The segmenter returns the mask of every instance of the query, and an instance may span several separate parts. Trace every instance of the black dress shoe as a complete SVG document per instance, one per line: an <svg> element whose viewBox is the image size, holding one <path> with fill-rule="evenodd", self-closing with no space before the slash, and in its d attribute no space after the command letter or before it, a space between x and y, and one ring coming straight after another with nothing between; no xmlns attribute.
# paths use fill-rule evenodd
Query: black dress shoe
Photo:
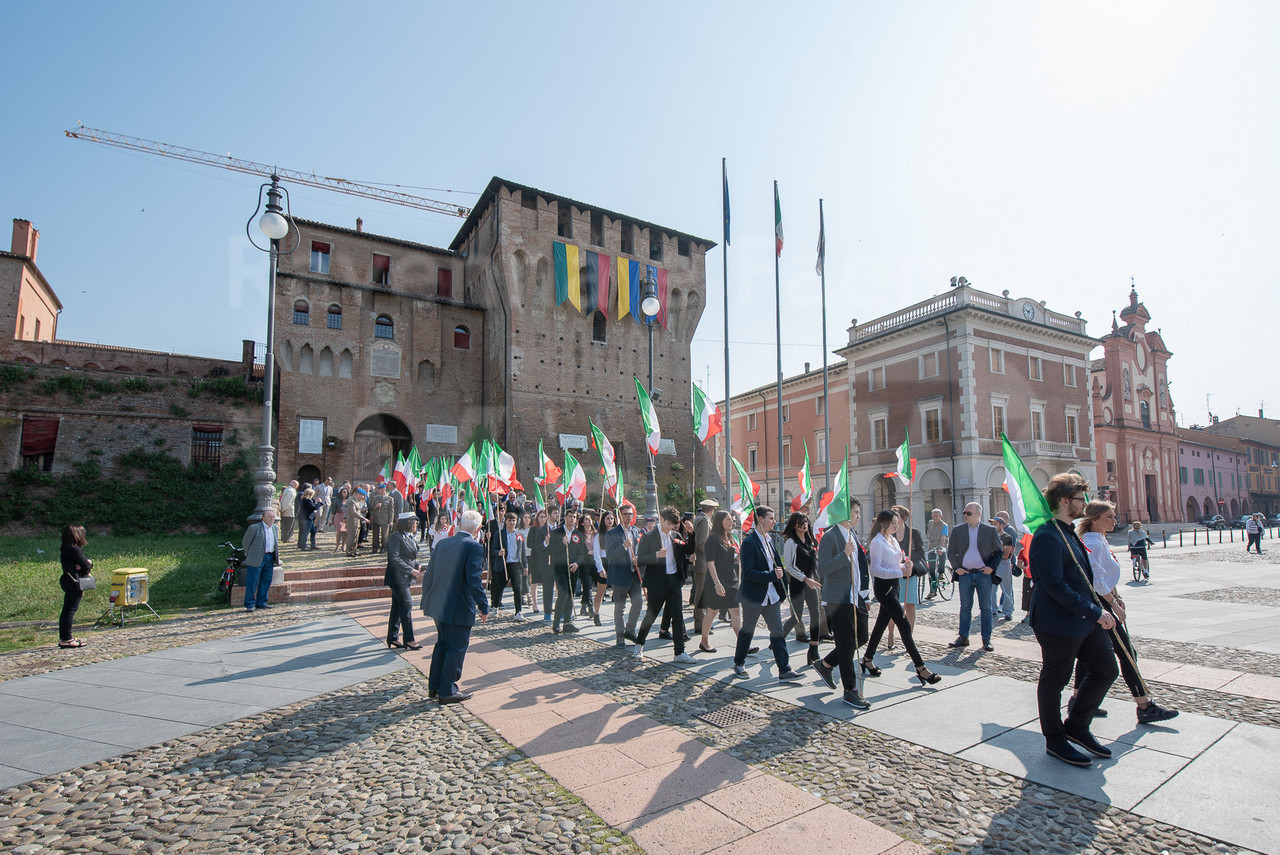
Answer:
<svg viewBox="0 0 1280 855"><path fill-rule="evenodd" d="M665 640L672 640L672 635L670 631L663 630L659 632L658 637Z"/></svg>
<svg viewBox="0 0 1280 855"><path fill-rule="evenodd" d="M439 703L444 704L453 704L462 702L472 698L472 694L467 692L461 692L454 695L444 696L439 698Z"/></svg>
<svg viewBox="0 0 1280 855"><path fill-rule="evenodd" d="M1066 723L1064 727L1066 738L1095 756L1105 759L1110 759L1113 751L1099 743L1086 727Z"/></svg>
<svg viewBox="0 0 1280 855"><path fill-rule="evenodd" d="M984 641L982 647L983 651L988 652L994 652L995 649L989 641Z"/></svg>
<svg viewBox="0 0 1280 855"><path fill-rule="evenodd" d="M1108 713L1106 709L1100 707L1094 711L1092 715L1093 718L1103 718L1107 717ZM1068 716L1070 716L1074 706L1075 699L1074 695L1068 699L1067 708Z"/></svg>
<svg viewBox="0 0 1280 855"><path fill-rule="evenodd" d="M1083 767L1091 767L1091 761L1088 756L1076 750L1067 740L1063 739L1046 742L1046 753L1064 762L1074 766Z"/></svg>
<svg viewBox="0 0 1280 855"><path fill-rule="evenodd" d="M969 646L969 641L967 637L960 636L952 642L947 645L950 648L963 648Z"/></svg>
<svg viewBox="0 0 1280 855"><path fill-rule="evenodd" d="M428 690L427 695L428 699L438 699L438 694L437 690Z"/></svg>

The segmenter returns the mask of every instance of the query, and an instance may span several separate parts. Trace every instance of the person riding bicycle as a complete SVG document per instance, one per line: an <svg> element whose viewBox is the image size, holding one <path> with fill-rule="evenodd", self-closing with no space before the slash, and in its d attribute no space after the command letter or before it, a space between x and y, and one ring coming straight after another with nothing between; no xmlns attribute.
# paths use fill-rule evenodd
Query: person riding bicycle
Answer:
<svg viewBox="0 0 1280 855"><path fill-rule="evenodd" d="M1149 564L1147 552L1148 544L1154 543L1147 532L1143 530L1141 521L1134 520L1128 534L1129 556L1140 558L1143 581L1149 580Z"/></svg>
<svg viewBox="0 0 1280 855"><path fill-rule="evenodd" d="M946 572L945 553L950 529L943 519L942 510L934 508L931 513L931 518L926 527L925 536L927 549L926 558L929 568L930 589L926 599L934 599L938 592L940 574Z"/></svg>

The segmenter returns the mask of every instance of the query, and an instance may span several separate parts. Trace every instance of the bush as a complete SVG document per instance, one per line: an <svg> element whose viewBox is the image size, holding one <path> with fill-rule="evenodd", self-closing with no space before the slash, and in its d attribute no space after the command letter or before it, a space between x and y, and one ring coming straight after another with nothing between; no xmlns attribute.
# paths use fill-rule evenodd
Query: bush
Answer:
<svg viewBox="0 0 1280 855"><path fill-rule="evenodd" d="M247 382L243 376L219 376L206 379L196 379L191 381L187 393L189 397L196 398L202 395L208 395L222 401L260 403L263 399L263 389L261 384Z"/></svg>

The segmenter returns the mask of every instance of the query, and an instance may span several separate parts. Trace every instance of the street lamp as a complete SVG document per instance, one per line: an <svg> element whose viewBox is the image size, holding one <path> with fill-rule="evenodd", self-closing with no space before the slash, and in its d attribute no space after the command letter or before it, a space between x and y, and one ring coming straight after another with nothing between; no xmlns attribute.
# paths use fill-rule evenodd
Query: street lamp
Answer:
<svg viewBox="0 0 1280 855"><path fill-rule="evenodd" d="M652 403L656 406L659 392L653 388L653 350L652 346L653 324L661 307L657 294L657 284L652 267L648 267L644 278L641 283L641 310L645 317L645 324L648 329L648 390ZM658 512L658 501L656 489L655 459L653 453L648 453L648 475L645 489L646 517L656 519Z"/></svg>
<svg viewBox="0 0 1280 855"><path fill-rule="evenodd" d="M263 403L262 440L259 449L258 468L255 472L255 508L249 517L250 522L260 520L264 511L273 507L275 492L274 450L272 444L272 422L274 367L274 313L277 269L279 256L292 254L300 243L300 236L286 252L281 250L280 243L290 232L292 225L288 191L280 186L276 175L272 175L269 183L261 185L258 205L246 224L246 236L255 248L269 253L269 266L266 347L263 372ZM259 246L250 229L256 216L259 231L270 241L268 247ZM283 195L285 206L280 204Z"/></svg>

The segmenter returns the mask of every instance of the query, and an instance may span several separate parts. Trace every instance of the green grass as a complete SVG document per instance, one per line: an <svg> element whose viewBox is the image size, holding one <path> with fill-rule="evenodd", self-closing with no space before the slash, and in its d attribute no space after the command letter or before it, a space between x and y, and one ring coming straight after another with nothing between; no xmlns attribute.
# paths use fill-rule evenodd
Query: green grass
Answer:
<svg viewBox="0 0 1280 855"><path fill-rule="evenodd" d="M99 587L85 594L76 622L92 621L108 607L112 570L124 568L145 568L149 573L149 603L161 616L195 608L222 607L212 595L225 564L226 551L216 545L229 539L239 544L239 535L183 535L91 536L84 552L94 563L93 572ZM0 623L58 620L63 596L58 583L60 534L35 537L0 536ZM0 650L19 649L47 641L47 633L28 626L0 630Z"/></svg>

